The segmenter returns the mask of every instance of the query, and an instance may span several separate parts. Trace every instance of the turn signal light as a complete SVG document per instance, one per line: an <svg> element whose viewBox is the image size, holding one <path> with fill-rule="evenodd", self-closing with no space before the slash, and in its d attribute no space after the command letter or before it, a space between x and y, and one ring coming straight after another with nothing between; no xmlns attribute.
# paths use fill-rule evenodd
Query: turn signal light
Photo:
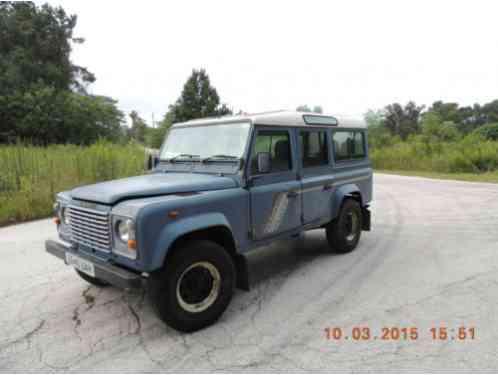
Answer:
<svg viewBox="0 0 498 375"><path fill-rule="evenodd" d="M55 224L60 225L61 221L60 218L56 217L55 216L53 220Z"/></svg>
<svg viewBox="0 0 498 375"><path fill-rule="evenodd" d="M133 249L135 250L137 246L136 240L130 239L127 242L127 244L129 249Z"/></svg>
<svg viewBox="0 0 498 375"><path fill-rule="evenodd" d="M178 210L175 210L168 212L168 217L172 219L174 219L178 217L180 213Z"/></svg>

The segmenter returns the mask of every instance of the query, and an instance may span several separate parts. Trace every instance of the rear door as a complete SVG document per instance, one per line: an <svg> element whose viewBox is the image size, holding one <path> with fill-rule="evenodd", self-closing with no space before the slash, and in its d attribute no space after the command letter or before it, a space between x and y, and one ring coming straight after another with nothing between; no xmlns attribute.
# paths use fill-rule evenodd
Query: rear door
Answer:
<svg viewBox="0 0 498 375"><path fill-rule="evenodd" d="M251 209L252 238L258 240L275 236L299 227L301 223L301 197L299 193L301 184L297 177L297 166L295 162L296 148L295 140L292 129L277 127L256 127L252 145L249 169ZM258 169L257 156L258 152L269 152L271 156L271 167L269 173L260 173Z"/></svg>
<svg viewBox="0 0 498 375"><path fill-rule="evenodd" d="M301 166L302 186L303 222L307 224L315 222L329 221L331 216L332 199L333 191L333 181L332 168L330 154L330 135L328 129L299 129L300 162Z"/></svg>

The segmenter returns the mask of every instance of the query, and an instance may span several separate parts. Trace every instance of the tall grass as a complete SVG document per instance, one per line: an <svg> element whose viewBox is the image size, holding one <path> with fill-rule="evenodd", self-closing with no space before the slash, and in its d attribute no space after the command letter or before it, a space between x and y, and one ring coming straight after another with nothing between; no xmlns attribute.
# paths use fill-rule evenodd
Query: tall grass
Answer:
<svg viewBox="0 0 498 375"><path fill-rule="evenodd" d="M421 171L447 173L484 173L498 170L498 142L494 141L486 141L476 137L467 137L461 140L452 142L425 142L420 139L415 139L405 142L400 142L384 147L371 148L370 155L375 169L406 171Z"/></svg>
<svg viewBox="0 0 498 375"><path fill-rule="evenodd" d="M134 145L123 146L100 142L88 147L81 147L73 145L55 145L47 147L37 147L25 145L0 146L0 226L16 222L45 217L51 214L55 195L60 191L71 189L77 186L143 173L144 165L144 149Z"/></svg>

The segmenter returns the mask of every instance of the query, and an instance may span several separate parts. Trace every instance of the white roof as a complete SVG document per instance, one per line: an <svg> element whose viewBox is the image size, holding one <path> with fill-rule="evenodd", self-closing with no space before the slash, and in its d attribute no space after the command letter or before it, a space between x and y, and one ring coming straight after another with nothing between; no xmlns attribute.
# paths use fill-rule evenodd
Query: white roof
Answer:
<svg viewBox="0 0 498 375"><path fill-rule="evenodd" d="M174 127L178 127L199 125L220 124L234 122L240 122L249 121L255 124L277 126L307 126L323 126L321 125L309 125L305 123L303 115L315 116L334 117L338 122L338 127L359 128L366 128L366 124L363 119L357 119L353 118L328 114L324 114L290 111L274 111L272 112L267 112L251 114L246 114L199 119L189 121L181 123L174 124ZM332 126L322 125L328 127Z"/></svg>

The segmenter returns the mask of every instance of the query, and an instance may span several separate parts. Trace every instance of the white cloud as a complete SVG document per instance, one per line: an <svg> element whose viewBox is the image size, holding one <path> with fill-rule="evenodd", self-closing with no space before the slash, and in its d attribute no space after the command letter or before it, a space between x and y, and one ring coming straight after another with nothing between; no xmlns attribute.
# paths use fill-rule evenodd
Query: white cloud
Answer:
<svg viewBox="0 0 498 375"><path fill-rule="evenodd" d="M494 19L498 11L498 3L489 1L255 1L82 1L50 1L54 5L62 5L67 11L78 15L77 35L85 38L87 42L74 48L73 60L96 74L97 82L91 87L94 93L111 96L119 100L120 107L127 112L136 109L149 121L153 112L157 121L177 97L192 68L205 67L223 101L236 109L251 111L288 108L293 109L299 104L322 105L326 111L360 115L370 108L378 108L395 101L405 102L412 99L421 104L429 104L438 99L466 104L489 101L498 97L498 26Z"/></svg>

